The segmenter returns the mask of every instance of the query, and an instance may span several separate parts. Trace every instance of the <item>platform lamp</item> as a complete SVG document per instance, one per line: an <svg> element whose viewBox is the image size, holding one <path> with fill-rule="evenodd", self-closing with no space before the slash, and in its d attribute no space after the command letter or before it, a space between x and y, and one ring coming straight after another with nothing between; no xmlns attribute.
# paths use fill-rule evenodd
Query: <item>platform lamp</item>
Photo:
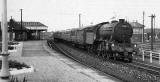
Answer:
<svg viewBox="0 0 160 82"><path fill-rule="evenodd" d="M0 82L9 82L10 78L10 75L8 61L8 54L9 56L8 49L8 31L7 16L7 0L1 0L2 2L1 6L2 4L2 20L1 24L2 30L2 54L1 52L2 60L2 65L0 75Z"/></svg>

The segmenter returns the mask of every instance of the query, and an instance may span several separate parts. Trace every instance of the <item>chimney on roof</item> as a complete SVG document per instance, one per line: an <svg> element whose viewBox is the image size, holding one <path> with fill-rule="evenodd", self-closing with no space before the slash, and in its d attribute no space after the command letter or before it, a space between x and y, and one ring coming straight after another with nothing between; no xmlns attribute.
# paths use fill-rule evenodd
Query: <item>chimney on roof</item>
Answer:
<svg viewBox="0 0 160 82"><path fill-rule="evenodd" d="M120 24L121 23L124 23L125 21L125 19L119 19Z"/></svg>
<svg viewBox="0 0 160 82"><path fill-rule="evenodd" d="M117 23L118 21L117 20L113 20L113 21L110 22L112 23ZM105 22L108 24L109 24L109 22Z"/></svg>

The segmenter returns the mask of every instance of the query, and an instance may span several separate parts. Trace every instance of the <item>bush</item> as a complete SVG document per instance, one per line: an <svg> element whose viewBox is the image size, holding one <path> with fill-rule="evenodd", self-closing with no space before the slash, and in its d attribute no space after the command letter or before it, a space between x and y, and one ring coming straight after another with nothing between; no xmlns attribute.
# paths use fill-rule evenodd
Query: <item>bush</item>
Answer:
<svg viewBox="0 0 160 82"><path fill-rule="evenodd" d="M12 76L11 75L10 82L27 82L26 77L25 77L21 80L16 77Z"/></svg>
<svg viewBox="0 0 160 82"><path fill-rule="evenodd" d="M13 60L9 60L9 68L13 68L22 69L23 67L27 68L31 68L29 66L24 63L21 63L14 60L13 62ZM0 59L0 69L1 67L2 61Z"/></svg>
<svg viewBox="0 0 160 82"><path fill-rule="evenodd" d="M8 50L13 50L15 48L12 46L8 46Z"/></svg>
<svg viewBox="0 0 160 82"><path fill-rule="evenodd" d="M19 44L18 42L8 42L8 45L12 45Z"/></svg>

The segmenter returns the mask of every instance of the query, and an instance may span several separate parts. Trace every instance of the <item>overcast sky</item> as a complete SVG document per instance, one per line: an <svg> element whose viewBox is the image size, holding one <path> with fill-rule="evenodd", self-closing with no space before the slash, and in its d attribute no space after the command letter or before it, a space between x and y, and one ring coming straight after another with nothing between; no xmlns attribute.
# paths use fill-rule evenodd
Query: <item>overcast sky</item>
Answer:
<svg viewBox="0 0 160 82"><path fill-rule="evenodd" d="M142 23L142 12L145 11L145 24L149 29L150 27L150 17L149 17L152 13L156 15L156 26L158 27L160 26L158 21L160 21L160 0L8 0L8 21L12 15L16 21L20 21L20 11L19 9L23 8L23 21L37 21L41 22L49 27L49 31L61 30L66 29L72 28L76 28L79 26L78 23L78 14L80 13L82 14L81 19L82 19L82 23L84 26L89 25L92 23L95 24L106 21L110 21L112 17L116 16L116 19L123 18L128 20L131 22L135 20L136 20L141 23ZM0 8L1 10L1 6ZM1 15L0 17L1 19Z"/></svg>

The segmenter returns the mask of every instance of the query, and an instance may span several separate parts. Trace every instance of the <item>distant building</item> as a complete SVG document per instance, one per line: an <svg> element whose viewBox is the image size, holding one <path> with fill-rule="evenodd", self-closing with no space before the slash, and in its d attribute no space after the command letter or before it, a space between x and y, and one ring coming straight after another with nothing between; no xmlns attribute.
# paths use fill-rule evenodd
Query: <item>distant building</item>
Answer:
<svg viewBox="0 0 160 82"><path fill-rule="evenodd" d="M153 37L155 40L159 40L160 38L160 28L154 28L153 31ZM151 28L146 28L145 31L147 41L148 40L152 39L151 38Z"/></svg>
<svg viewBox="0 0 160 82"><path fill-rule="evenodd" d="M132 41L135 42L142 42L142 34L143 32L142 31L144 27L144 26L136 21L137 22L130 22L130 23L133 28L133 32Z"/></svg>
<svg viewBox="0 0 160 82"><path fill-rule="evenodd" d="M45 40L43 39L48 39L52 38L53 32L42 32L40 35L40 39Z"/></svg>

